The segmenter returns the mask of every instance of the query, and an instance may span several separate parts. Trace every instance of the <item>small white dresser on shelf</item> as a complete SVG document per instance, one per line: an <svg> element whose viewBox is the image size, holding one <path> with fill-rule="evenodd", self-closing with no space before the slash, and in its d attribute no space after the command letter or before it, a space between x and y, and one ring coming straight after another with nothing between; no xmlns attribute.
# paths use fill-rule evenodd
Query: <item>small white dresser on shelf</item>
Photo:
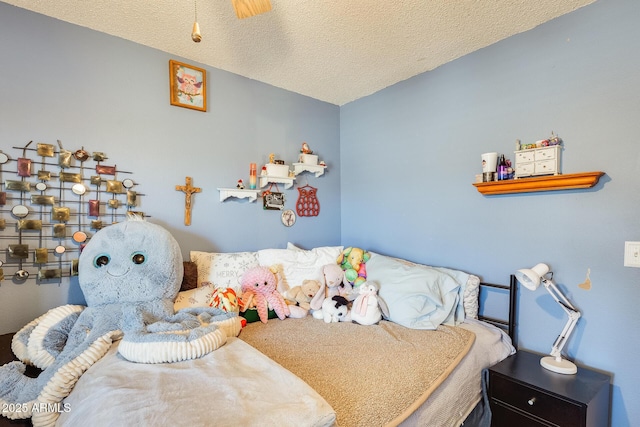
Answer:
<svg viewBox="0 0 640 427"><path fill-rule="evenodd" d="M556 175L560 174L560 165L561 145L554 145L538 148L527 149L515 151L515 178L546 175Z"/></svg>

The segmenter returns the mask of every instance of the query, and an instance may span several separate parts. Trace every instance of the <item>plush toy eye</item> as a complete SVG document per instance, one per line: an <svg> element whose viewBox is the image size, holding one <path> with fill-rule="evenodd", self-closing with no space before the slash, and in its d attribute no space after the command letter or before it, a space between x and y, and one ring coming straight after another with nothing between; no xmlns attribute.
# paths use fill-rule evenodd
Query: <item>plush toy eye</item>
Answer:
<svg viewBox="0 0 640 427"><path fill-rule="evenodd" d="M144 263L146 259L144 254L139 252L137 252L132 255L132 262L135 264L139 265Z"/></svg>
<svg viewBox="0 0 640 427"><path fill-rule="evenodd" d="M257 289L260 285L259 283L255 283L254 285Z"/></svg>
<svg viewBox="0 0 640 427"><path fill-rule="evenodd" d="M105 266L110 262L110 257L107 255L103 254L98 256L94 259L94 266L98 268Z"/></svg>

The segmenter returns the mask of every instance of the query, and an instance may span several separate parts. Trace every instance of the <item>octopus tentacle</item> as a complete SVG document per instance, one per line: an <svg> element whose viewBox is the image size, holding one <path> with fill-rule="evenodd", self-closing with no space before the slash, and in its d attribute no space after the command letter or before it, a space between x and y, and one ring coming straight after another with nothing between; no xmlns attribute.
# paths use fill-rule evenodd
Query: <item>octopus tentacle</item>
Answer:
<svg viewBox="0 0 640 427"><path fill-rule="evenodd" d="M270 294L266 295L266 300L267 299L278 316L282 320L283 320L290 315L290 311L287 305L282 296L274 292Z"/></svg>
<svg viewBox="0 0 640 427"><path fill-rule="evenodd" d="M256 303L256 307L260 318L263 323L267 323L268 319L268 311L267 300L266 300L264 295L260 294L255 294Z"/></svg>

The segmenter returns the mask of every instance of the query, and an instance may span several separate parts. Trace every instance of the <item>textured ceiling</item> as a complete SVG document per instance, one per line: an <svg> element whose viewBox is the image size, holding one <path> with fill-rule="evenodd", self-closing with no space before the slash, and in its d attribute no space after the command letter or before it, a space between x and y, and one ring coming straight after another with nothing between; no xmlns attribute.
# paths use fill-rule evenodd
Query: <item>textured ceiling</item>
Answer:
<svg viewBox="0 0 640 427"><path fill-rule="evenodd" d="M244 19L237 19L230 0L197 0L197 15L203 39L199 44L190 40L195 9L193 0L10 0L4 2L23 8L126 39L213 67L224 70L337 105L344 104L436 67L515 34L523 32L554 18L592 3L596 0L272 0L272 12Z"/></svg>

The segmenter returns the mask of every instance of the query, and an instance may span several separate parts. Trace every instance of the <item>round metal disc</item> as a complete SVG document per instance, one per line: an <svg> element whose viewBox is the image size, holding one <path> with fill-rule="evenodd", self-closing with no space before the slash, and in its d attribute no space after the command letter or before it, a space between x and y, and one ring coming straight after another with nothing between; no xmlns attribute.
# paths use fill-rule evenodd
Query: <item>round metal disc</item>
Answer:
<svg viewBox="0 0 640 427"><path fill-rule="evenodd" d="M87 236L85 232L81 231L76 231L73 235L73 240L78 243L83 243L87 240Z"/></svg>
<svg viewBox="0 0 640 427"><path fill-rule="evenodd" d="M3 164L7 162L9 158L8 157L5 153L0 152L0 164Z"/></svg>
<svg viewBox="0 0 640 427"><path fill-rule="evenodd" d="M81 195L85 194L86 190L87 190L85 186L82 184L81 183L77 183L72 186L72 192L77 195Z"/></svg>
<svg viewBox="0 0 640 427"><path fill-rule="evenodd" d="M12 214L18 218L22 218L26 217L29 213L29 211L27 207L23 205L17 205L12 208Z"/></svg>
<svg viewBox="0 0 640 427"><path fill-rule="evenodd" d="M15 272L14 277L18 280L24 280L28 279L29 275L29 272L25 270L19 270Z"/></svg>
<svg viewBox="0 0 640 427"><path fill-rule="evenodd" d="M37 184L36 182L35 188L40 191L45 191L47 189L47 185L43 182L38 182Z"/></svg>
<svg viewBox="0 0 640 427"><path fill-rule="evenodd" d="M88 159L89 157L89 153L83 149L79 150L77 150L73 155L75 159L82 162Z"/></svg>
<svg viewBox="0 0 640 427"><path fill-rule="evenodd" d="M128 189L134 186L134 184L133 180L129 179L124 179L122 182L123 187Z"/></svg>

